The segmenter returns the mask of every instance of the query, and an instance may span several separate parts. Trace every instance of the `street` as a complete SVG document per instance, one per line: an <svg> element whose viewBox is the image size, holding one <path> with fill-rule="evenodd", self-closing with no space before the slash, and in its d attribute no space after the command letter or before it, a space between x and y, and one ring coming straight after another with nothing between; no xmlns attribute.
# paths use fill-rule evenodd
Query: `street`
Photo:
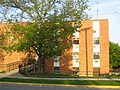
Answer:
<svg viewBox="0 0 120 90"><path fill-rule="evenodd" d="M76 87L71 86L73 87L69 86L52 86L38 85L34 86L36 85L29 85L15 84L0 84L0 90L120 90L120 89L111 89L107 88L109 89L101 88L90 88L78 86Z"/></svg>

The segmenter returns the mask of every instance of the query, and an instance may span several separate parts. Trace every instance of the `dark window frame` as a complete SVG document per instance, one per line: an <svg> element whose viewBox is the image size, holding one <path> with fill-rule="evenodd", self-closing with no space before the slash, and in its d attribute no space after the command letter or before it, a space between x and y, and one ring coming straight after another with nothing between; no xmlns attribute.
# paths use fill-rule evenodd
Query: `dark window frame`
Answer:
<svg viewBox="0 0 120 90"><path fill-rule="evenodd" d="M60 67L54 67L54 74L56 74L60 73Z"/></svg>
<svg viewBox="0 0 120 90"><path fill-rule="evenodd" d="M73 37L73 44L79 44L79 38L77 38Z"/></svg>
<svg viewBox="0 0 120 90"><path fill-rule="evenodd" d="M75 75L79 74L79 67L73 67L73 74Z"/></svg>
<svg viewBox="0 0 120 90"><path fill-rule="evenodd" d="M100 44L100 38L98 37L94 37L94 44Z"/></svg>
<svg viewBox="0 0 120 90"><path fill-rule="evenodd" d="M94 59L100 59L100 53L94 53L93 58Z"/></svg>

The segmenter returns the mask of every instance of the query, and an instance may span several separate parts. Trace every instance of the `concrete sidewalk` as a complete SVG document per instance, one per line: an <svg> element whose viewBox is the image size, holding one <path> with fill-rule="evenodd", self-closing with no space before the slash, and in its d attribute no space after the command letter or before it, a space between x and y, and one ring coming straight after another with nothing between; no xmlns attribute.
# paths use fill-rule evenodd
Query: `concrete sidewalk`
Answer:
<svg viewBox="0 0 120 90"><path fill-rule="evenodd" d="M1 73L0 76L0 78L6 77L11 78L15 78L28 79L39 79L52 80L115 80L120 81L120 78L41 78L37 77L39 78L35 77L26 77L19 73L17 68L16 70L9 72L5 73Z"/></svg>
<svg viewBox="0 0 120 90"><path fill-rule="evenodd" d="M36 79L40 80L38 79L49 80L109 80L107 81L112 80L120 81L120 79L112 78L41 78L37 77L39 78L35 77L17 77L13 76L15 77L11 76L8 78L14 78L27 79Z"/></svg>
<svg viewBox="0 0 120 90"><path fill-rule="evenodd" d="M15 78L20 77L18 78L23 77L25 77L17 71L20 69L15 69L17 70L10 71L12 72L0 73L0 78L7 77L17 77Z"/></svg>

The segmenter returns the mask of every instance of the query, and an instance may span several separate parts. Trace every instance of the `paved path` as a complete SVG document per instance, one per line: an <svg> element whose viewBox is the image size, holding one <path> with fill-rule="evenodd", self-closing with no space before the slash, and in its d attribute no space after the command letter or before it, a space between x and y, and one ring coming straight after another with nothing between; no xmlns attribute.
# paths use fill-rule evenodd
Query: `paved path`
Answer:
<svg viewBox="0 0 120 90"><path fill-rule="evenodd" d="M11 78L15 78L28 79L40 79L53 80L115 80L120 81L120 77L119 79L113 78L44 78L30 77L26 77L21 74L18 73L18 69L15 70L7 73L2 73L0 74L0 78L6 77Z"/></svg>
<svg viewBox="0 0 120 90"><path fill-rule="evenodd" d="M17 78L24 77L22 74L18 73L18 69L14 70L10 72L4 73L0 73L0 78L7 77L12 77L10 78L15 77Z"/></svg>

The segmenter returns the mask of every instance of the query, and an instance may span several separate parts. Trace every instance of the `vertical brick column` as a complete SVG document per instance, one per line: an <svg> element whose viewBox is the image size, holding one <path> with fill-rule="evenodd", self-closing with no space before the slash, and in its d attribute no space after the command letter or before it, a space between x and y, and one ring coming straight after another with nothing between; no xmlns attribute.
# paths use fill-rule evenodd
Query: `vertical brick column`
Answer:
<svg viewBox="0 0 120 90"><path fill-rule="evenodd" d="M92 37L92 21L88 20L83 21L81 22L82 24L82 26L80 30L80 76L93 75L93 68L92 65L93 67L92 63L93 65L92 54L92 49L93 45L92 40L93 42Z"/></svg>
<svg viewBox="0 0 120 90"><path fill-rule="evenodd" d="M108 74L109 74L109 41L108 28L108 20L100 20L100 73L101 75Z"/></svg>
<svg viewBox="0 0 120 90"><path fill-rule="evenodd" d="M88 61L87 59L88 63L88 76L93 76L93 34L92 25L92 21L90 19L87 24L88 27L87 32L87 55L88 53L87 57Z"/></svg>

